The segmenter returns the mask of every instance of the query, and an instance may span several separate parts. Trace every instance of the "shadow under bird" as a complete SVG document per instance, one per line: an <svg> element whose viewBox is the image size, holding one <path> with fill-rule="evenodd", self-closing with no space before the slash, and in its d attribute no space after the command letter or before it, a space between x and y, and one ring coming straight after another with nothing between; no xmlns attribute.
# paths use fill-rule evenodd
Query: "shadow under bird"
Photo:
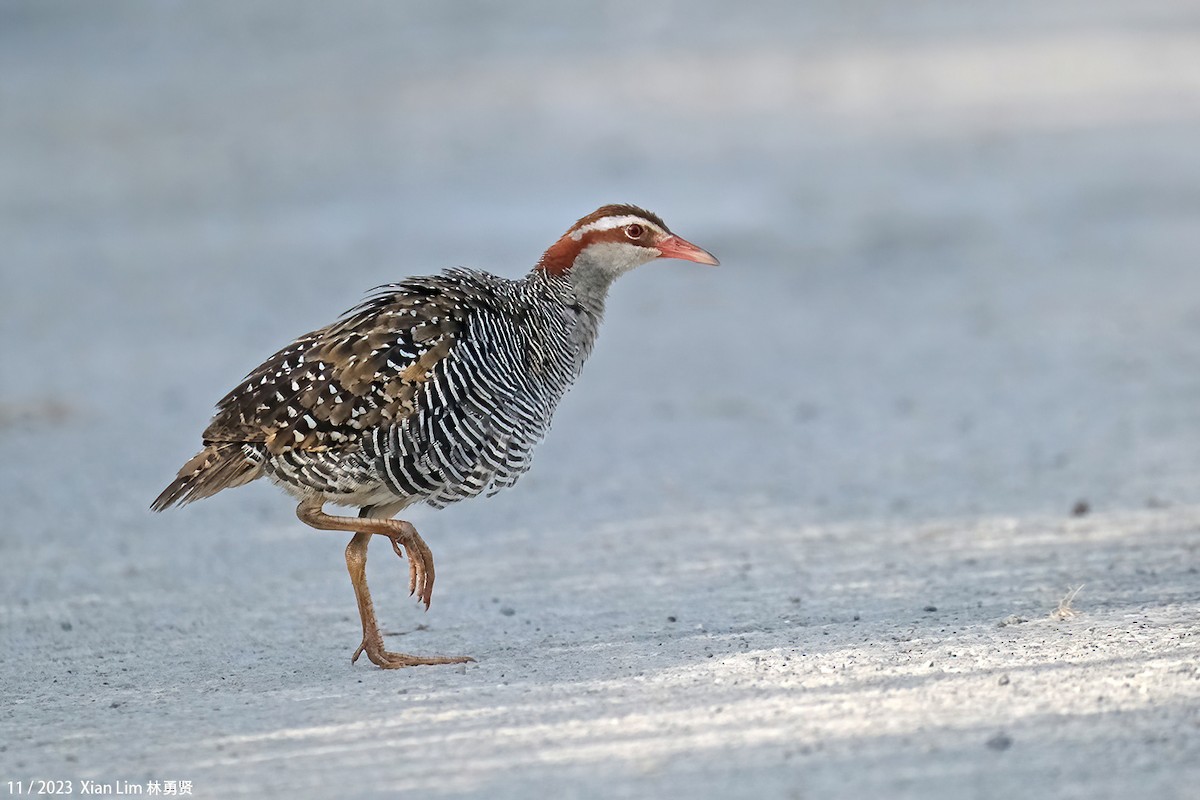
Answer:
<svg viewBox="0 0 1200 800"><path fill-rule="evenodd" d="M392 517L408 506L421 501L437 507L510 486L529 468L532 450L547 431L555 406L576 378L594 344L610 285L621 274L660 257L717 265L715 256L675 235L657 215L631 205L607 205L582 218L543 254L533 270L514 281L467 268L378 287L365 301L332 324L299 337L260 365L218 403L217 413L202 437L204 446L151 505L155 511L197 500L265 476L298 499L298 519L317 529L354 532L344 553L362 620L363 639L351 661L365 652L372 663L387 668L472 661L466 656L416 656L386 651L365 578L368 543L374 534L388 538L396 554L409 560L409 589L428 609L435 577L432 552L410 523ZM359 517L327 515L325 504L359 507Z"/></svg>

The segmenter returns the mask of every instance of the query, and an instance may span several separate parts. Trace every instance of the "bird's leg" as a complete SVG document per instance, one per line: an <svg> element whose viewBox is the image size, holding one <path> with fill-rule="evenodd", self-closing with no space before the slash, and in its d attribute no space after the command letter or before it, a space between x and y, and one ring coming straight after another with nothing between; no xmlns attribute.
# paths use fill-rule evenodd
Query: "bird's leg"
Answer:
<svg viewBox="0 0 1200 800"><path fill-rule="evenodd" d="M410 595L415 595L429 609L435 574L433 559L431 551L412 525L407 521L367 516L369 508L357 518L324 514L319 501L304 501L297 507L297 517L312 527L323 530L339 530L386 536L391 541L394 552L403 559L407 554L410 576Z"/></svg>
<svg viewBox="0 0 1200 800"><path fill-rule="evenodd" d="M372 663L386 669L410 666L461 663L475 660L465 656L444 657L440 656L424 657L386 651L376 619L365 573L368 546L372 535L387 535L399 555L401 545L408 551L410 566L410 594L415 592L420 578L423 598L427 606L433 578L431 552L409 523L397 520L369 518L370 509L364 509L360 518L330 516L323 513L319 504L302 503L297 512L301 520L317 528L325 530L350 530L355 532L345 551L346 562L355 593L363 628L363 640L351 659L353 664L364 651ZM380 523L396 523L399 533L390 526L380 527Z"/></svg>
<svg viewBox="0 0 1200 800"><path fill-rule="evenodd" d="M475 660L465 656L417 656L387 651L378 627L365 574L368 547L372 533L361 531L356 533L346 548L346 561L354 589L362 623L363 636L362 642L352 657L352 664L365 651L369 660L382 668L389 669L410 666L461 663Z"/></svg>

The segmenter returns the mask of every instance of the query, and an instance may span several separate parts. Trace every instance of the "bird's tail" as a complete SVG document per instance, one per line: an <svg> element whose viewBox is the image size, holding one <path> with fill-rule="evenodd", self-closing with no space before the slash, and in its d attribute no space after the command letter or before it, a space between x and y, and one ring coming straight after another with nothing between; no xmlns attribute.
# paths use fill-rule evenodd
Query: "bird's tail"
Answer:
<svg viewBox="0 0 1200 800"><path fill-rule="evenodd" d="M240 443L217 443L208 445L181 468L176 478L152 503L151 510L161 511L174 505L180 505L211 496L224 489L243 485L261 476L263 472L261 457L255 458L253 450Z"/></svg>

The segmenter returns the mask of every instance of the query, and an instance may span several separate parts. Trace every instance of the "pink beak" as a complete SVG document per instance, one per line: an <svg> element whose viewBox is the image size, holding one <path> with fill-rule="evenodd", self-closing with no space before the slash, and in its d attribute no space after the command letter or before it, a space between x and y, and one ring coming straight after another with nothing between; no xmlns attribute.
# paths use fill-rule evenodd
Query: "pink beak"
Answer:
<svg viewBox="0 0 1200 800"><path fill-rule="evenodd" d="M676 235L671 235L659 242L654 246L660 253L660 257L684 260L710 265L719 265L718 259L710 253L696 246Z"/></svg>

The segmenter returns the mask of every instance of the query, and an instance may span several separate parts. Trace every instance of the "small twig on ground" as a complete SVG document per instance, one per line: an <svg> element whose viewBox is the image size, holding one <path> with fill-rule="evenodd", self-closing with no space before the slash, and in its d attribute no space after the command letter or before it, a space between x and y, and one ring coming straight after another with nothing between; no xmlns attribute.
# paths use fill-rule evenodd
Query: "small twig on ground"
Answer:
<svg viewBox="0 0 1200 800"><path fill-rule="evenodd" d="M1075 617L1080 613L1072 607L1072 603L1084 586L1084 584L1080 584L1079 586L1069 591L1059 602L1057 608L1049 615L1053 619L1064 621Z"/></svg>

